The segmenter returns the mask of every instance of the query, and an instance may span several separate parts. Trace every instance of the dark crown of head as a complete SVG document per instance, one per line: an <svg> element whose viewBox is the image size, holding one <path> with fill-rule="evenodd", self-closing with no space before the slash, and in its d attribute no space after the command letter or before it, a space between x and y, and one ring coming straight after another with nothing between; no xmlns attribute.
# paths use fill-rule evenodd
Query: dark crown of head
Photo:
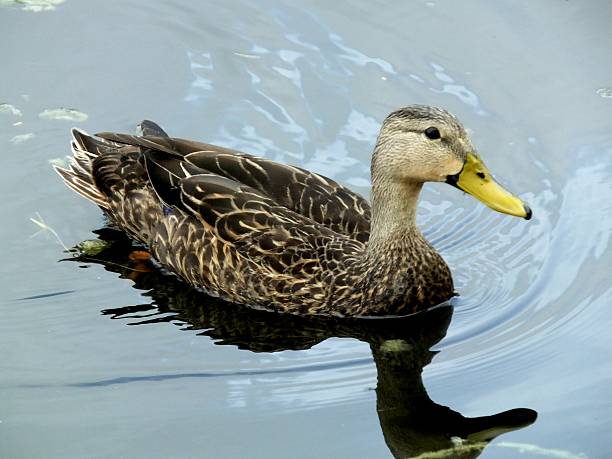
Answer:
<svg viewBox="0 0 612 459"><path fill-rule="evenodd" d="M445 110L435 107L419 105L413 105L405 107L396 110L387 116L388 119L425 119L429 120L456 123L456 119L452 114Z"/></svg>

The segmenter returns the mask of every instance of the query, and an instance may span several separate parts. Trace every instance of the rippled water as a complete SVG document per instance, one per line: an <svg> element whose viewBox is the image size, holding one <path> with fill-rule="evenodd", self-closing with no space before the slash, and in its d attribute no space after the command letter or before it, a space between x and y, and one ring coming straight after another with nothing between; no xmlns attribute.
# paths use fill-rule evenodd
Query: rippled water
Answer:
<svg viewBox="0 0 612 459"><path fill-rule="evenodd" d="M101 2L68 0L60 2L0 2L1 57L0 128L2 206L0 292L0 456L9 457L404 457L453 448L446 457L519 457L606 458L612 443L611 283L612 181L612 112L611 9L607 2L428 2L332 4L328 2L226 2L222 5L178 2ZM68 128L132 132L142 117L156 120L173 135L204 140L306 167L332 177L367 196L369 157L380 122L390 110L409 103L440 105L452 111L473 131L473 139L495 175L532 205L535 219L527 222L496 214L446 185L427 185L418 214L422 229L451 265L460 296L448 307L398 321L313 321L262 313L208 299L153 271L136 276L116 265L129 263L124 239L104 233L116 243L96 261L57 261L68 256L51 236L29 221L39 213L69 247L89 238L105 224L98 210L64 188L49 166L68 153ZM488 417L518 407L538 411L538 420L526 409ZM461 450L452 436L472 439ZM487 445L479 442L508 430Z"/></svg>

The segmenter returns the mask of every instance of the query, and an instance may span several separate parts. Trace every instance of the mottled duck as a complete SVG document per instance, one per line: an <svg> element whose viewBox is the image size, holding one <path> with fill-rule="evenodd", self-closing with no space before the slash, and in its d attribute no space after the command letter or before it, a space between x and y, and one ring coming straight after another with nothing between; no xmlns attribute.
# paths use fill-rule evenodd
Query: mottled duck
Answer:
<svg viewBox="0 0 612 459"><path fill-rule="evenodd" d="M496 211L529 219L532 212L526 204L497 184L474 149L461 122L445 110L424 106L408 106L392 112L383 123L373 152L371 164L371 204L361 196L329 178L292 166L217 146L168 136L161 128L151 121L142 121L140 136L105 132L91 136L73 129L73 155L70 168L55 168L70 188L99 206L116 225L145 246L162 267L210 295L255 307L303 315L370 316L409 314L446 301L455 294L449 266L417 229L415 216L419 194L425 182L446 182L472 195Z"/></svg>

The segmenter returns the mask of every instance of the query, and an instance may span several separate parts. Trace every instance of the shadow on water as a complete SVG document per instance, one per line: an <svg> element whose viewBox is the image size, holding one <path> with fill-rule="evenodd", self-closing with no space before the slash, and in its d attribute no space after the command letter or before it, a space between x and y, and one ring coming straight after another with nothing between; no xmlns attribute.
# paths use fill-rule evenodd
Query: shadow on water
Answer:
<svg viewBox="0 0 612 459"><path fill-rule="evenodd" d="M151 298L151 303L106 309L101 312L113 319L129 319L132 326L164 322L178 323L190 330L199 330L199 334L211 337L220 345L231 345L254 352L269 352L307 349L330 337L354 338L369 343L376 366L378 379L376 390L378 416L386 443L395 457L438 457L471 458L479 456L490 441L501 434L525 427L535 422L538 413L528 408L518 408L487 416L468 418L446 406L440 405L431 400L423 384L422 372L437 352L429 350L445 336L453 313L453 306L445 305L411 316L373 319L359 318L302 317L256 310L210 297L188 286L174 277L165 274L147 262L134 259L132 242L121 232L106 228L96 231L100 239L108 243L105 249L93 257L81 255L68 259L83 263L99 263L106 269L134 282L134 288L144 291L143 295ZM192 376L216 376L204 373Z"/></svg>

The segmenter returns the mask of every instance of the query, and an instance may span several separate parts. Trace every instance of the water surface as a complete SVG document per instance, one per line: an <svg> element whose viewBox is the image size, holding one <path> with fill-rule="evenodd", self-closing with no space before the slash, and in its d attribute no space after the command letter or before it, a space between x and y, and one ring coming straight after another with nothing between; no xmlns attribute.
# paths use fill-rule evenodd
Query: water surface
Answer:
<svg viewBox="0 0 612 459"><path fill-rule="evenodd" d="M483 448L463 452L469 457L512 458L517 457L606 458L612 441L612 372L610 335L612 196L612 112L611 9L606 2L485 2L417 1L391 6L385 2L333 4L326 2L243 2L207 3L68 0L37 12L7 1L0 5L1 58L0 127L2 206L0 288L0 452L3 457L393 457L447 448L452 432L463 437L492 424L509 429ZM235 306L194 299L190 291L155 273L129 279L129 273L105 263L65 261L63 248L29 221L38 212L69 247L92 237L104 224L100 211L66 189L49 165L69 152L69 128L131 132L142 117L158 121L171 135L200 139L305 167L330 176L367 196L369 184L369 156L381 121L389 111L411 102L438 105L453 111L473 132L473 140L495 175L533 206L534 220L527 222L497 214L446 185L426 185L419 213L420 226L451 266L461 297L426 318L390 326L302 321L254 313ZM537 410L539 420L526 428L526 411L511 412L512 418L484 418L516 407ZM119 240L109 262L126 255Z"/></svg>

